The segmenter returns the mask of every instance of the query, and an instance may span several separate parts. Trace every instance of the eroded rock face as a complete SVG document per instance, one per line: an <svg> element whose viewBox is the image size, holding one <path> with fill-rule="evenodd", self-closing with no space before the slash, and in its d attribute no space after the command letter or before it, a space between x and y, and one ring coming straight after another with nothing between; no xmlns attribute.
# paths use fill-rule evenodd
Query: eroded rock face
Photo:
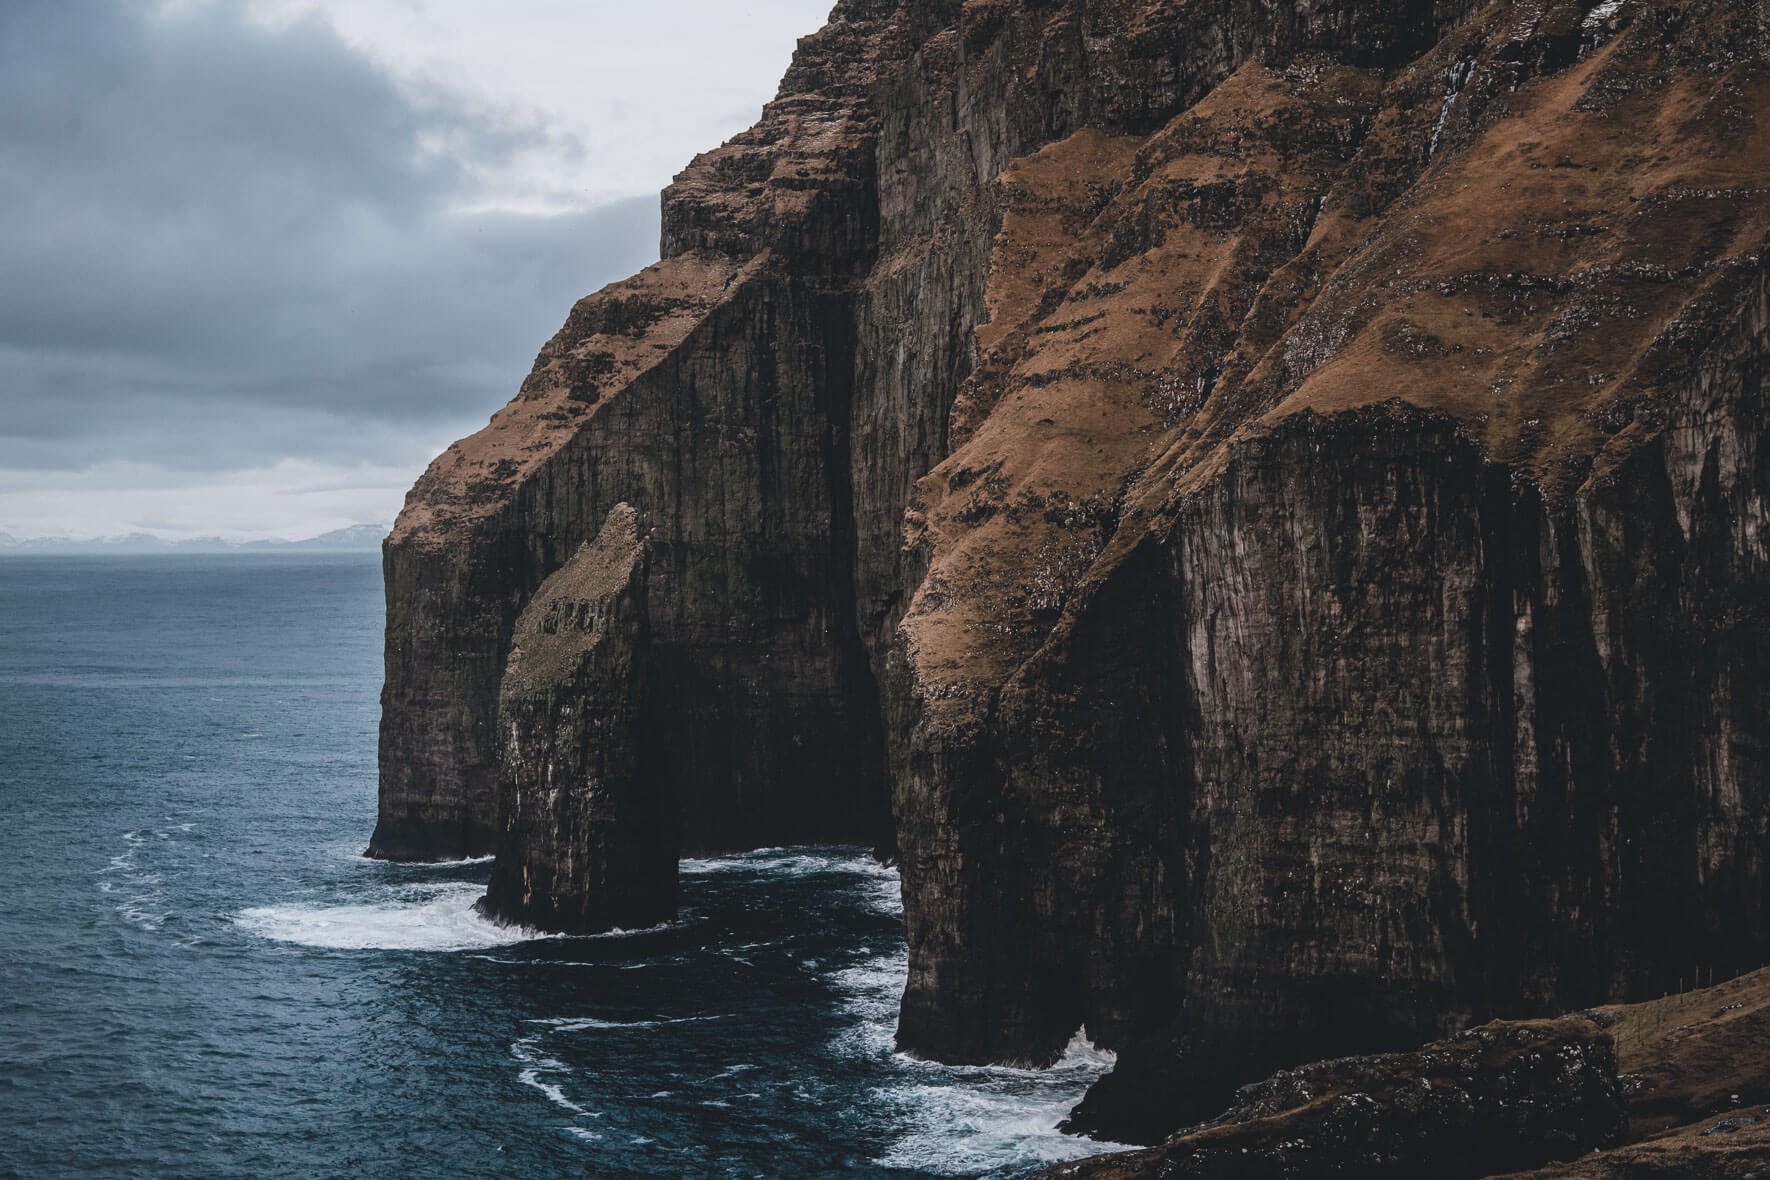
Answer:
<svg viewBox="0 0 1770 1180"><path fill-rule="evenodd" d="M888 833L876 696L855 625L849 434L856 290L876 247L871 113L862 96L908 49L897 5L850 4L822 35L807 40L759 127L695 161L665 195L665 261L579 302L513 401L481 432L452 446L417 482L385 548L389 613L382 733L380 815L370 854L430 860L490 851L497 823L494 739L498 686L516 617L540 583L593 534L615 502L631 504L651 541L648 592L650 682L678 718L675 733L654 764L681 806L684 849L706 851L771 843L884 840Z"/></svg>
<svg viewBox="0 0 1770 1180"><path fill-rule="evenodd" d="M1757 18L1724 5L1694 15L1643 6L1614 31L1574 6L1486 8L1370 93L1370 76L1313 61L1246 66L1154 136L1122 146L1081 132L1010 166L989 294L1027 319L993 316L960 404L978 424L919 486L909 536L930 565L900 629L886 690L912 964L899 1037L909 1049L954 1059L1053 1057L1075 1026L1121 1046L1121 1093L1162 1088L1167 1121L1131 1129L1145 1142L1221 1107L1230 1084L1284 1062L1415 1040L1491 1015L1546 1013L1670 985L1681 961L1754 964L1764 947L1766 756L1770 701L1739 664L1766 659L1762 374L1766 190L1725 179L1767 145L1740 120L1766 82ZM1084 205L1079 177L1120 177Z"/></svg>
<svg viewBox="0 0 1770 1180"><path fill-rule="evenodd" d="M1694 963L1725 971L1770 953L1765 854L1770 823L1770 475L1764 462L1770 135L1766 20L1748 3L1213 3L843 0L752 130L696 160L664 196L664 261L579 303L513 403L439 459L414 489L386 552L389 613L378 855L427 858L479 852L515 830L497 871L564 856L563 826L500 823L498 690L522 611L621 503L648 552L634 674L671 731L616 737L675 807L684 850L894 837L902 859L910 969L899 1043L945 1061L1052 1059L1079 1025L1121 1054L1120 1086L1162 1096L1146 1139L1220 1108L1232 1087L1287 1063L1439 1035L1474 1019L1556 1012L1664 987ZM545 758L508 781L549 782Z"/></svg>
<svg viewBox="0 0 1770 1180"><path fill-rule="evenodd" d="M1311 1180L1430 1176L1466 1180L1580 1157L1621 1140L1628 1121L1612 1041L1590 1020L1570 1020L1490 1024L1411 1052L1330 1060L1283 1072L1237 1092L1233 1106L1214 1120L1147 1151L1102 1156L1038 1173L1049 1180Z"/></svg>
<svg viewBox="0 0 1770 1180"><path fill-rule="evenodd" d="M514 924L579 934L648 927L675 917L678 852L677 807L650 763L667 721L648 708L647 552L637 533L637 513L625 503L613 508L600 532L542 584L517 620L500 690L498 723L501 836L492 878L482 908L491 918Z"/></svg>
<svg viewBox="0 0 1770 1180"><path fill-rule="evenodd" d="M1150 1150L1114 1154L1049 1169L1041 1176L1093 1180L1214 1176L1282 1177L1375 1176L1505 1176L1515 1180L1753 1179L1770 1164L1770 1056L1770 968L1712 986L1627 1005L1612 1005L1555 1021L1497 1022L1419 1050L1324 1061L1284 1071L1237 1092L1228 1110Z"/></svg>
<svg viewBox="0 0 1770 1180"><path fill-rule="evenodd" d="M1372 9L1356 4L957 5L936 0L844 0L823 31L803 41L778 95L755 128L695 160L664 195L663 263L580 302L514 400L481 432L452 446L415 485L387 546L388 634L381 749L381 809L370 855L428 860L489 852L495 831L494 699L513 620L535 588L624 499L662 541L653 566L660 645L696 724L684 730L678 779L689 803L686 846L707 849L780 839L888 838L876 676L922 567L901 545L902 514L916 479L949 452L949 413L971 363L997 211L996 175L1016 157L1081 125L1149 127L1191 103L1250 54L1339 44L1360 60L1417 50L1475 0Z"/></svg>

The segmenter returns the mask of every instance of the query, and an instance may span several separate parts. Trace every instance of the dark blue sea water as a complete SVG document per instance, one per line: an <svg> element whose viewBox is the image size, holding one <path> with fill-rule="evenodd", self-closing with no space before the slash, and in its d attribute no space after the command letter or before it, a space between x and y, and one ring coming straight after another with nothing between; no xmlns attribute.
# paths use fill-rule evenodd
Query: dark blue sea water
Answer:
<svg viewBox="0 0 1770 1180"><path fill-rule="evenodd" d="M685 864L683 920L667 930L589 939L529 939L472 915L488 866L398 867L359 857L372 824L381 613L379 566L371 555L0 559L0 1175L75 1176L1004 1177L1100 1148L1051 1130L1106 1062L1079 1040L1057 1070L944 1069L893 1055L890 1035L905 968L895 876L855 849L781 850Z"/></svg>

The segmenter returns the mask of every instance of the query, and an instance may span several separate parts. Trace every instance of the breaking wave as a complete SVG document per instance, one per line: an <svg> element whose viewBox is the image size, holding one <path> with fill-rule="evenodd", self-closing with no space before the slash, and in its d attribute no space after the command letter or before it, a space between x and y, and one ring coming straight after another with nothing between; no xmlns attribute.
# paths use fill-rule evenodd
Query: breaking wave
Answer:
<svg viewBox="0 0 1770 1180"><path fill-rule="evenodd" d="M898 1007L907 977L907 960L902 953L883 955L831 974L853 1025L838 1035L832 1047L838 1055L869 1059L883 1069L887 1079L872 1088L871 1098L899 1129L890 1147L874 1161L885 1167L904 1168L946 1176L1004 1175L1118 1149L1122 1146L1065 1135L1056 1129L1092 1083L1112 1069L1117 1056L1090 1043L1084 1028L1076 1031L1057 1062L1045 1069L1009 1065L947 1066L895 1052L895 1030Z"/></svg>
<svg viewBox="0 0 1770 1180"><path fill-rule="evenodd" d="M903 1077L875 1088L874 1099L893 1113L901 1131L877 1163L949 1176L1006 1175L1126 1147L1067 1135L1056 1129L1091 1084L1111 1069L1116 1056L1093 1045L1082 1028L1074 1034L1061 1058L1047 1070L1004 1066L951 1067L899 1056Z"/></svg>
<svg viewBox="0 0 1770 1180"><path fill-rule="evenodd" d="M436 951L468 950L519 943L549 936L521 927L500 925L480 915L473 906L484 892L484 886L464 881L438 884L401 886L390 890L384 900L352 904L286 904L257 907L240 912L235 920L240 927L267 939L329 949Z"/></svg>

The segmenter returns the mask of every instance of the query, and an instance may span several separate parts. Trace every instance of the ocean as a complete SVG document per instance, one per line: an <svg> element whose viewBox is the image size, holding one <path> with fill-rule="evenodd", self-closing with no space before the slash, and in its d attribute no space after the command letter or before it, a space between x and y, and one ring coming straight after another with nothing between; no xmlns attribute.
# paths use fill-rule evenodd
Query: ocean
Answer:
<svg viewBox="0 0 1770 1180"><path fill-rule="evenodd" d="M896 874L856 848L779 849L685 863L680 920L662 929L590 938L540 938L485 922L472 912L490 865L394 866L360 857L374 820L381 611L380 562L372 554L9 558L0 563L0 1176L1012 1177L1104 1146L1056 1134L1053 1126L1111 1062L1079 1036L1053 1070L943 1067L894 1054L891 1035L906 968Z"/></svg>

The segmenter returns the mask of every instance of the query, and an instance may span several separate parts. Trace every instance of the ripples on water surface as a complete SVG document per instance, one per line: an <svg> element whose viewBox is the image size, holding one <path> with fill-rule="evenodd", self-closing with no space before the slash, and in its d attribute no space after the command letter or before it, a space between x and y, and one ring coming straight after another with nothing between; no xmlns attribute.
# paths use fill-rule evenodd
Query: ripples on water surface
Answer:
<svg viewBox="0 0 1770 1180"><path fill-rule="evenodd" d="M0 560L0 800L4 800L0 922L0 1175L484 1175L648 1177L1007 1177L1100 1148L1051 1129L1108 1062L1079 1040L1053 1071L945 1068L894 1056L890 1038L905 971L896 877L856 849L776 850L684 864L682 919L659 929L583 939L524 937L473 915L489 865L394 867L357 856L373 823L380 610L378 561L342 556Z"/></svg>

